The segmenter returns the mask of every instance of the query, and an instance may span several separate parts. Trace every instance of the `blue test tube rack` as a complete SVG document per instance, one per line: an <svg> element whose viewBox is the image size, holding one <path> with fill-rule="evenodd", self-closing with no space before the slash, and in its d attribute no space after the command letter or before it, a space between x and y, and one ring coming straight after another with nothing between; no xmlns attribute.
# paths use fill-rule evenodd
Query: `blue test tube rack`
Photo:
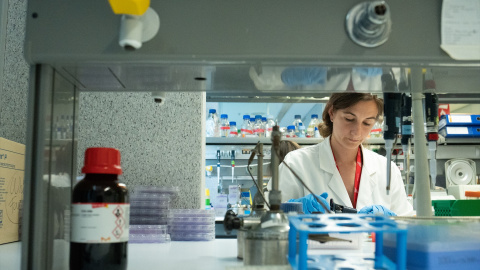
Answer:
<svg viewBox="0 0 480 270"><path fill-rule="evenodd" d="M289 242L288 259L293 269L302 270L310 269L310 267L325 267L325 261L335 259L333 255L321 255L307 256L307 250L308 246L307 241L309 235L314 234L343 233L370 233L374 232L376 236L374 258L366 258L374 261L374 269L395 269L402 270L406 269L406 249L407 231L406 227L401 226L391 219L381 216L362 214L355 215L351 214L340 214L330 215L324 214L322 215L301 215L289 217L290 228L289 233ZM384 233L395 233L397 238L396 245L396 264L383 254L383 237ZM300 241L297 248L297 236Z"/></svg>

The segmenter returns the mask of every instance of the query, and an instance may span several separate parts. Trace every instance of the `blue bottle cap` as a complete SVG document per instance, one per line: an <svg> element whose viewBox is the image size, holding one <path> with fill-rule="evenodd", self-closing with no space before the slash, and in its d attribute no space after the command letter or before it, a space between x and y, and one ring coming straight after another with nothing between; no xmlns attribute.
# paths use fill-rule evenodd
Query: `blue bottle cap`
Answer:
<svg viewBox="0 0 480 270"><path fill-rule="evenodd" d="M267 118L266 117L262 117L262 121L266 122L267 120Z"/></svg>
<svg viewBox="0 0 480 270"><path fill-rule="evenodd" d="M318 114L313 114L312 113L311 118L318 118Z"/></svg>
<svg viewBox="0 0 480 270"><path fill-rule="evenodd" d="M263 117L260 115L255 115L255 119L261 119Z"/></svg>
<svg viewBox="0 0 480 270"><path fill-rule="evenodd" d="M250 120L250 116L248 115L243 115L243 119L245 120L246 119Z"/></svg>
<svg viewBox="0 0 480 270"><path fill-rule="evenodd" d="M211 109L210 108L209 113L216 113L216 109Z"/></svg>
<svg viewBox="0 0 480 270"><path fill-rule="evenodd" d="M233 126L231 125L236 126L236 122L232 121L233 122L229 122L230 126Z"/></svg>
<svg viewBox="0 0 480 270"><path fill-rule="evenodd" d="M226 118L224 119L228 118L228 115L226 114L221 114L221 119L223 119Z"/></svg>
<svg viewBox="0 0 480 270"><path fill-rule="evenodd" d="M295 130L295 126L293 125L291 125L287 127L287 130Z"/></svg>
<svg viewBox="0 0 480 270"><path fill-rule="evenodd" d="M295 115L295 119L301 119L301 115Z"/></svg>

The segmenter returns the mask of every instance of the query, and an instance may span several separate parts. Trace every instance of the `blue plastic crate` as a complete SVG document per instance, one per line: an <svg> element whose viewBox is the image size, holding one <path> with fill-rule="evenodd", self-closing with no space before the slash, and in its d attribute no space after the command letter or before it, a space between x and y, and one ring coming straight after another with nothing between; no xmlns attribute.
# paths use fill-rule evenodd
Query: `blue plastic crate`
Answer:
<svg viewBox="0 0 480 270"><path fill-rule="evenodd" d="M313 268L316 269L344 267L340 265L348 259L341 256L333 255L324 255L308 256L307 253L308 246L307 241L309 235L316 234L341 233L366 233L373 232L376 234L375 253L373 257L352 258L355 261L362 261L364 266L373 268L392 269L406 269L406 249L407 229L399 225L394 221L382 216L342 214L328 215L302 215L289 217L290 226L288 259L293 269L304 270ZM391 233L396 235L396 264L383 254L383 237L385 233ZM297 248L297 236L300 240Z"/></svg>
<svg viewBox="0 0 480 270"><path fill-rule="evenodd" d="M415 218L401 217L396 222L404 222L408 228L407 245L407 268L410 270L449 270L454 269L469 270L480 269L480 219L471 217L451 217L447 218L443 217ZM395 262L396 259L396 239L387 234L384 238L384 253Z"/></svg>

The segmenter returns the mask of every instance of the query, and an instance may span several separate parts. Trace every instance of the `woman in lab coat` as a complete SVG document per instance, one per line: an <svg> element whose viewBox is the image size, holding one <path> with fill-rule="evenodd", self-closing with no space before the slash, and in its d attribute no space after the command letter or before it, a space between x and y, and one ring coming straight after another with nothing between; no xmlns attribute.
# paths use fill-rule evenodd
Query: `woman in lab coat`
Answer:
<svg viewBox="0 0 480 270"><path fill-rule="evenodd" d="M284 161L328 207L331 197L335 203L358 209L360 213L369 213L389 215L413 215L413 209L407 200L401 175L397 166L392 165L390 195L386 194L386 158L363 147L362 144L379 118L383 111L383 101L368 93L333 93L325 107L322 117L324 122L319 125L320 134L326 139L315 146L305 147L287 154ZM309 213L318 211L324 212L323 208L313 196L302 185L288 168L282 163L279 167L279 184L283 200L302 202L304 206L304 212Z"/></svg>

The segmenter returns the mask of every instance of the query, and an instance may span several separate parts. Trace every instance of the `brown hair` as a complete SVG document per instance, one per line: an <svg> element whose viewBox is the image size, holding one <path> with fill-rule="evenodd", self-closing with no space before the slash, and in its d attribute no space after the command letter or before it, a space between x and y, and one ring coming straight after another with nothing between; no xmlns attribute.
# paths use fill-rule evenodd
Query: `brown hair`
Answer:
<svg viewBox="0 0 480 270"><path fill-rule="evenodd" d="M300 146L295 142L287 140L282 140L281 142L280 140L279 155L280 155L279 160L280 163L284 160L285 156L290 152L300 148Z"/></svg>
<svg viewBox="0 0 480 270"><path fill-rule="evenodd" d="M330 118L329 111L331 108L334 111L341 109L345 109L350 107L356 104L361 101L375 101L378 111L377 118L377 122L383 113L383 100L374 95L367 93L353 93L349 92L347 93L335 93L331 95L324 109L322 116L323 123L320 123L318 127L321 136L325 138L331 135L333 128L333 124Z"/></svg>

